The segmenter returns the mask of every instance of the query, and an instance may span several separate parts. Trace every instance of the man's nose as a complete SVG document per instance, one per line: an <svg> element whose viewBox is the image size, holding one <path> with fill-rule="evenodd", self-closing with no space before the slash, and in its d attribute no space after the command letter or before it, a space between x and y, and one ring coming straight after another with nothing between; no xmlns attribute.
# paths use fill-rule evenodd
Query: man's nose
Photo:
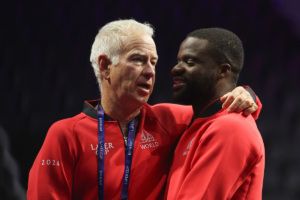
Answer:
<svg viewBox="0 0 300 200"><path fill-rule="evenodd" d="M147 63L143 71L143 75L148 79L149 79L155 76L155 66L153 64L149 63Z"/></svg>
<svg viewBox="0 0 300 200"><path fill-rule="evenodd" d="M171 70L171 75L174 76L182 74L184 72L184 68L181 63L182 62L178 62Z"/></svg>

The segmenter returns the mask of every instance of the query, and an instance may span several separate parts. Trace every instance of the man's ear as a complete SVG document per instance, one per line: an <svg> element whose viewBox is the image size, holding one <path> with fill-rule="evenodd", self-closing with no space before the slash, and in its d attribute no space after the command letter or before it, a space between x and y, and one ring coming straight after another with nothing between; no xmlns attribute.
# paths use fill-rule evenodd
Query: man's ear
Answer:
<svg viewBox="0 0 300 200"><path fill-rule="evenodd" d="M231 65L227 63L224 63L220 65L219 72L219 76L218 74L219 78L223 78L227 76L228 76L228 74L231 70Z"/></svg>
<svg viewBox="0 0 300 200"><path fill-rule="evenodd" d="M111 61L110 60L107 56L108 55L102 54L98 57L98 60L100 73L104 79L108 79L109 78L110 70L109 65L111 65Z"/></svg>

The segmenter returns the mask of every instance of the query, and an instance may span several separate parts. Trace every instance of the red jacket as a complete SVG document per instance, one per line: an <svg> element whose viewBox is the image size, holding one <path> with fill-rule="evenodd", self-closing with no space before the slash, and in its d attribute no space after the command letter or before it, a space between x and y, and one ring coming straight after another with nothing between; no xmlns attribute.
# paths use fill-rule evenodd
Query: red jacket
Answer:
<svg viewBox="0 0 300 200"><path fill-rule="evenodd" d="M86 104L83 112L73 117L59 121L53 124L49 130L43 145L35 160L30 172L29 177L27 198L30 200L46 200L55 199L59 200L82 199L92 200L98 198L97 169L97 158L96 153L98 141L97 138L97 126L96 111L90 104ZM155 200L161 198L169 169L173 152L180 135L188 125L191 120L192 115L192 111L191 107L168 104L159 104L155 106L144 105L142 109L135 140L129 187L129 199L134 200ZM105 199L112 200L119 200L121 196L122 180L124 169L125 147L123 138L117 121L105 120L105 165L104 186Z"/></svg>
<svg viewBox="0 0 300 200"><path fill-rule="evenodd" d="M264 145L260 134L252 116L245 117L240 114L234 113L228 113L220 108L217 104L213 104L209 109L204 111L201 117L196 119L183 135L180 140L176 148L172 165L169 176L166 190L165 199L170 200L218 200L237 199L241 200L245 199L258 200L262 198L262 190L265 160Z"/></svg>

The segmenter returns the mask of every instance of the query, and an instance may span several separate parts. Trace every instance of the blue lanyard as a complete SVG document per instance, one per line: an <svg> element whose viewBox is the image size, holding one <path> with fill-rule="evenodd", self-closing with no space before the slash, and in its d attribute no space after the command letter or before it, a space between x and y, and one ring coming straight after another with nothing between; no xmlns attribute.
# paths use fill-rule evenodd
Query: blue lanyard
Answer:
<svg viewBox="0 0 300 200"><path fill-rule="evenodd" d="M98 163L98 198L99 200L103 200L104 198L104 161L105 149L104 142L105 144L104 123L104 112L101 106L98 106L98 110L97 114L98 118L98 151L97 155Z"/></svg>
<svg viewBox="0 0 300 200"><path fill-rule="evenodd" d="M98 106L98 110L97 114L98 118L98 152L97 156L98 162L98 199L100 200L104 200L104 168L105 146L105 140L104 119L104 112L101 106ZM128 139L126 148L125 153L125 164L123 180L122 191L121 196L121 200L127 200L128 198L128 190L130 174L131 165L132 161L132 157L134 146L134 142L136 130L135 124L135 119L133 119L133 120L129 122L128 129Z"/></svg>

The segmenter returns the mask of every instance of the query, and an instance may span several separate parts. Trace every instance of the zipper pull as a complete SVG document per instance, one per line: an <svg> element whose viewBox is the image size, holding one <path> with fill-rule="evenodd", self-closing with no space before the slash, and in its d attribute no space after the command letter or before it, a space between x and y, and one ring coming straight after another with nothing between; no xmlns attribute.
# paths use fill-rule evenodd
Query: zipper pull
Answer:
<svg viewBox="0 0 300 200"><path fill-rule="evenodd" d="M124 140L125 146L127 146L127 137L125 136L123 136Z"/></svg>

